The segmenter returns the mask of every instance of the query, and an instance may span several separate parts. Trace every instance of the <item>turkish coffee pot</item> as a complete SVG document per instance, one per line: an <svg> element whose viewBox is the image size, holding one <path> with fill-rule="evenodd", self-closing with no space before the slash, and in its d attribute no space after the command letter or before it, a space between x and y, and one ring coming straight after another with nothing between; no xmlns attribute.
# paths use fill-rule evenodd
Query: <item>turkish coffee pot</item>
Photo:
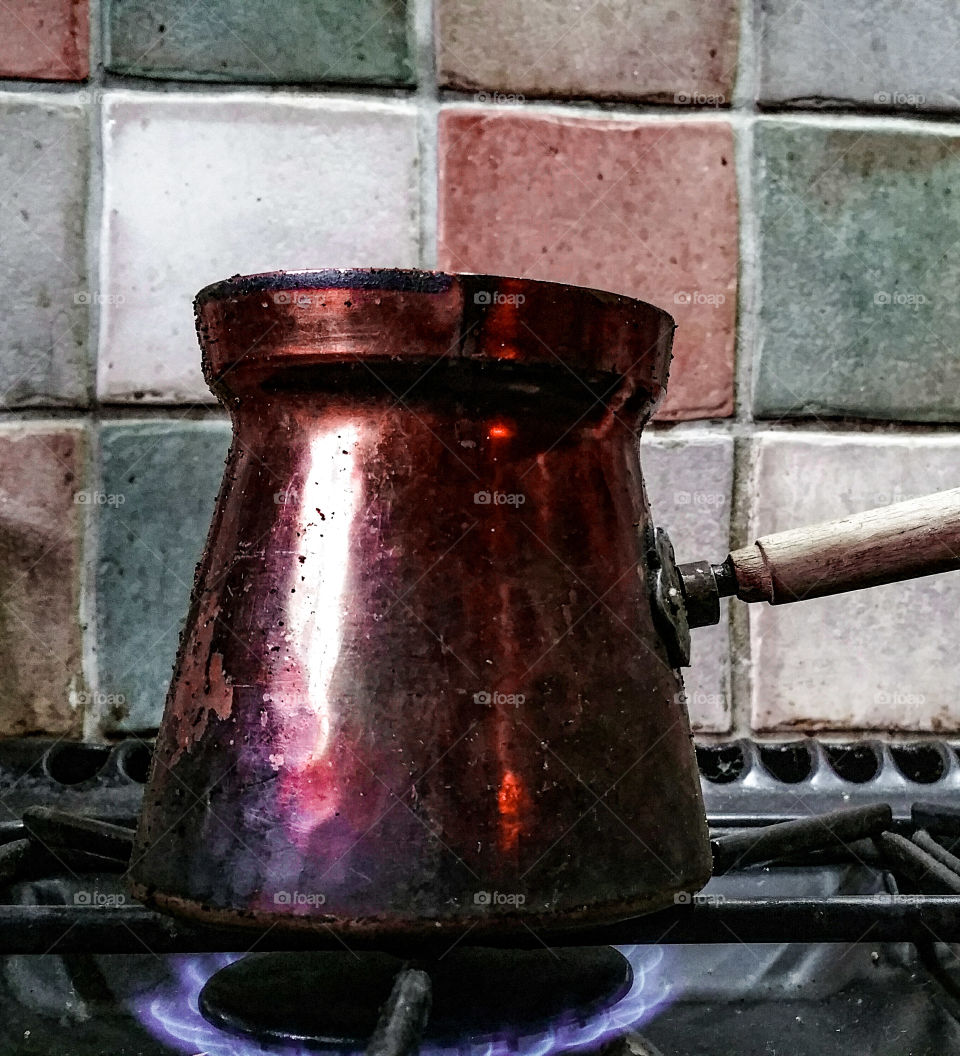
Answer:
<svg viewBox="0 0 960 1056"><path fill-rule="evenodd" d="M202 290L195 302L205 378L233 419L233 438L155 749L130 873L135 896L165 911L220 925L332 929L347 939L486 938L614 921L661 907L705 884L712 870L707 828L679 669L689 661L690 628L719 621L721 596L778 604L960 567L960 490L761 540L718 563L677 566L667 535L652 525L635 442L667 385L674 321L651 304L595 290L519 278L360 269L237 276Z"/></svg>

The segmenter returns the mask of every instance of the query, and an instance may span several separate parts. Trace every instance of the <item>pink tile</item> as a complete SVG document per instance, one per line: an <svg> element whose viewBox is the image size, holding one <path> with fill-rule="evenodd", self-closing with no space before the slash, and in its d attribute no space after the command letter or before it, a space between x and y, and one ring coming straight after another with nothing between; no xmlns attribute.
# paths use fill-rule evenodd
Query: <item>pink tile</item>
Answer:
<svg viewBox="0 0 960 1056"><path fill-rule="evenodd" d="M501 273L598 287L648 300L672 312L678 323L669 391L658 417L669 419L725 417L732 413L738 241L732 128L725 122L685 122L602 120L448 108L440 114L439 267L454 271Z"/></svg>
<svg viewBox="0 0 960 1056"><path fill-rule="evenodd" d="M84 80L88 74L88 0L10 0L0 4L0 76L4 77L49 80Z"/></svg>
<svg viewBox="0 0 960 1056"><path fill-rule="evenodd" d="M608 0L595 4L573 4L566 0L524 0L520 3L497 0L438 0L436 32L440 83L462 88L482 88L541 96L586 96L594 98L636 98L683 103L700 101L714 105L728 102L736 68L739 17L737 0L642 0Z"/></svg>
<svg viewBox="0 0 960 1056"><path fill-rule="evenodd" d="M81 564L81 542L84 509L95 496L84 489L85 437L82 429L41 426L1 426L0 431L0 736L45 733L67 734L80 732L85 697L81 677L81 636L78 613Z"/></svg>

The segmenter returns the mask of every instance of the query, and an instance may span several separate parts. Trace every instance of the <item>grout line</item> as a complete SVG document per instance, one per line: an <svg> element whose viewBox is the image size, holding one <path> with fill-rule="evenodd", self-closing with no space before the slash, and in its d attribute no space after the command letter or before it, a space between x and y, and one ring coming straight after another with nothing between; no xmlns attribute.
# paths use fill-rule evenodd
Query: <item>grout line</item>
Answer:
<svg viewBox="0 0 960 1056"><path fill-rule="evenodd" d="M228 414L217 404L204 405L166 404L124 404L94 403L89 406L47 407L28 407L8 409L0 409L0 429L22 424L47 423L59 423L64 424L78 420L96 422L112 420L139 419L153 419L177 421L205 420L209 419L228 420Z"/></svg>
<svg viewBox="0 0 960 1056"><path fill-rule="evenodd" d="M98 559L99 521L96 504L91 502L84 508L81 553L81 579L80 614L82 641L82 664L83 680L87 693L87 702L82 718L82 736L84 741L101 741L105 739L96 702L99 695L97 594L96 588ZM86 487L93 492L101 490L100 457L100 428L98 422L89 422L86 430L87 442Z"/></svg>
<svg viewBox="0 0 960 1056"><path fill-rule="evenodd" d="M623 100L606 104L596 100L526 99L522 102L477 102L476 93L455 92L429 83L415 89L391 89L382 85L368 90L334 85L312 86L142 81L119 83L108 75L85 82L36 82L0 80L0 100L36 96L38 101L61 102L94 90L132 96L162 96L206 99L237 96L264 102L310 102L320 106L388 106L406 103L429 111L442 105L444 109L482 109L488 113L526 114L531 117L559 117L629 122L644 121L669 124L728 123L737 129L762 121L788 122L805 126L849 130L925 133L955 139L960 132L956 115L945 112L920 113L916 111L878 112L848 110L810 110L737 105L730 107L681 107L664 104L646 104ZM429 0L413 0L419 9Z"/></svg>
<svg viewBox="0 0 960 1056"><path fill-rule="evenodd" d="M852 419L780 419L762 420L729 418L725 419L694 419L683 421L651 421L644 426L644 434L661 438L689 439L707 436L741 438L763 435L826 437L851 440L915 439L932 441L938 438L947 441L960 439L958 423L933 423ZM30 407L0 409L0 429L40 423L67 423L81 421L105 422L130 420L229 421L228 415L220 405L211 401L203 404L95 402L88 406Z"/></svg>
<svg viewBox="0 0 960 1056"><path fill-rule="evenodd" d="M878 741L882 743L905 744L944 743L960 751L960 734L954 730L939 732L918 731L906 729L857 727L817 728L784 728L779 729L757 730L733 730L726 732L698 730L695 735L696 743L706 745L721 745L744 738L765 746L815 740L835 745L856 744L866 741Z"/></svg>
<svg viewBox="0 0 960 1056"><path fill-rule="evenodd" d="M439 105L436 77L436 59L433 26L432 0L412 0L410 12L417 81L417 124L419 147L419 255L421 267L431 269L436 267L437 251L437 208L438 186L437 129Z"/></svg>
<svg viewBox="0 0 960 1056"><path fill-rule="evenodd" d="M732 102L735 108L743 110L752 110L755 105L755 100L759 85L759 49L758 45L759 9L760 0L739 0L740 8L740 16L738 50L738 67Z"/></svg>
<svg viewBox="0 0 960 1056"><path fill-rule="evenodd" d="M89 146L88 196L86 218L87 292L99 293L101 288L101 265L100 258L104 175L101 113L103 105L103 44L106 40L105 31L106 3L101 0L89 0L89 78L87 87L90 97L88 120ZM85 741L103 741L97 704L99 686L97 596L97 579L99 520L95 503L90 503L84 513L82 543L82 586L79 606L82 638L82 672L87 694L82 721L82 736ZM99 359L101 308L99 295L89 299L87 361L87 386L91 401L96 402ZM87 487L95 492L100 489L100 427L95 413L87 412Z"/></svg>
<svg viewBox="0 0 960 1056"><path fill-rule="evenodd" d="M735 130L735 161L738 193L739 269L737 289L738 295L734 369L735 421L745 426L752 423L752 393L754 366L759 342L758 313L759 309L759 228L753 182L753 170L755 162L755 145L753 124Z"/></svg>
<svg viewBox="0 0 960 1056"><path fill-rule="evenodd" d="M748 115L733 123L735 170L737 190L738 252L737 310L734 366L734 415L730 429L734 446L728 530L728 541L731 551L742 544L746 531L745 518L751 504L753 490L749 459L753 446L750 439L755 429L751 412L752 377L755 334L756 269L755 264L756 229L752 177L754 145L755 101L758 79L755 21L760 0L740 0L740 22L738 66L733 102L737 115ZM727 603L727 643L723 690L728 703L728 730L719 736L726 738L742 736L745 725L748 733L752 677L750 659L749 614L747 605Z"/></svg>
<svg viewBox="0 0 960 1056"><path fill-rule="evenodd" d="M750 604L728 602L729 630L729 661L731 734L735 736L750 736L750 721L753 691L753 673L750 631ZM731 506L731 548L735 549L752 542L751 527L752 499L756 491L756 460L758 447L754 440L755 434L746 433L734 440L734 461Z"/></svg>

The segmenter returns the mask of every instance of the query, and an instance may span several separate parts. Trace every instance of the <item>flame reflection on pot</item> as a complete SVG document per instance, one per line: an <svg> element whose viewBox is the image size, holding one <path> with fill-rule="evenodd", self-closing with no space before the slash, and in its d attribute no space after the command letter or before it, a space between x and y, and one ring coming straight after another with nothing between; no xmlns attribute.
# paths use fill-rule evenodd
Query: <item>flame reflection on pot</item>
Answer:
<svg viewBox="0 0 960 1056"><path fill-rule="evenodd" d="M283 814L292 839L305 849L315 828L336 814L337 801L327 793L325 753L330 739L330 684L341 649L351 527L361 491L352 458L345 463L336 457L338 451L352 449L360 434L356 428L341 424L334 430L316 435L311 441L307 469L299 497L297 522L304 526L286 612L292 666L302 673L292 686L289 700L283 700L275 690L270 701L280 716L300 713L300 721L289 726L292 735L272 761L281 776L281 799L290 807Z"/></svg>

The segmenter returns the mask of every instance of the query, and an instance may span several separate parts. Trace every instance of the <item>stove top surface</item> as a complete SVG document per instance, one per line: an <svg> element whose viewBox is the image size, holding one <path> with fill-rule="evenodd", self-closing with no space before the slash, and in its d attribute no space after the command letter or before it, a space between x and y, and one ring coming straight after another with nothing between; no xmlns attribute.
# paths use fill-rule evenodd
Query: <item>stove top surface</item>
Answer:
<svg viewBox="0 0 960 1056"><path fill-rule="evenodd" d="M434 1009L419 1050L428 1056L604 1052L605 1056L664 1056L876 1053L880 1056L960 1053L960 965L946 939L960 941L960 896L950 894L950 876L922 866L916 828L941 825L928 849L957 852L957 754L947 745L897 758L888 747L849 746L834 756L820 743L768 757L747 741L700 750L716 858L727 871L677 908L628 923L604 934L602 946L550 949L534 935L526 951L484 950L464 945L427 962L347 949L327 935L325 950L259 955L282 944L253 934L239 941L156 918L131 901L122 880L127 828L136 816L144 772L142 745L129 743L73 759L36 742L18 747L0 744L0 793L10 815L0 826L0 1051L61 1056L183 1054L219 1056L310 1052L324 1038L327 1051L370 1051L368 1037L400 967L425 972L432 984ZM884 830L884 837L809 843L809 828L760 831L765 824L839 808L859 807L860 817ZM77 812L105 819L119 830L69 822ZM37 832L48 846L37 859L29 844ZM773 861L750 861L769 840ZM278 1041L286 1026L302 1040ZM843 778L846 764L867 780ZM901 842L888 847L889 830Z"/></svg>

